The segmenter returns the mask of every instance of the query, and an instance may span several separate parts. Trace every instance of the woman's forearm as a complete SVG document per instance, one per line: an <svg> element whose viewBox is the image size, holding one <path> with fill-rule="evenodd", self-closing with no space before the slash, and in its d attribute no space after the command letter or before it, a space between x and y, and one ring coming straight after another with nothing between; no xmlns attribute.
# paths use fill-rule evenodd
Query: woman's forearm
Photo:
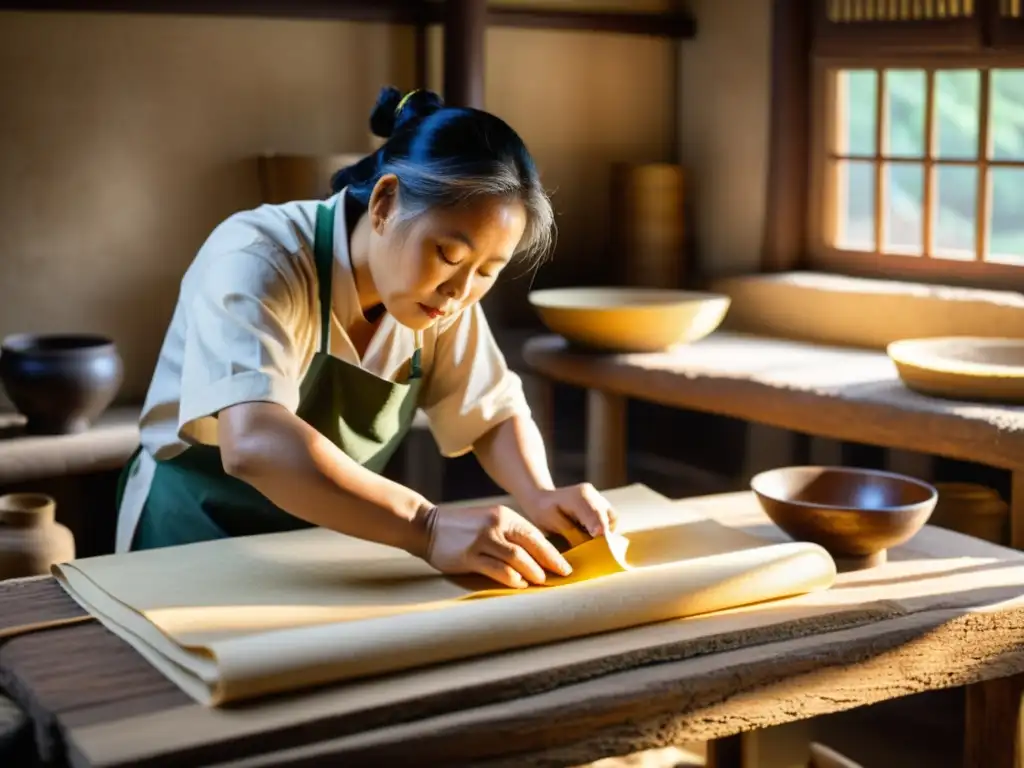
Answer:
<svg viewBox="0 0 1024 768"><path fill-rule="evenodd" d="M425 557L428 544L426 517L432 505L421 495L358 464L313 428L281 406L270 403L248 403L227 409L218 416L222 458L227 472L251 485L280 508L312 524L357 537L401 548L421 557Z"/></svg>
<svg viewBox="0 0 1024 768"><path fill-rule="evenodd" d="M547 461L546 449L540 432L532 418L517 416L501 422L474 443L473 450L481 465L490 477L507 492L520 501L528 501L539 491L553 490L554 486Z"/></svg>

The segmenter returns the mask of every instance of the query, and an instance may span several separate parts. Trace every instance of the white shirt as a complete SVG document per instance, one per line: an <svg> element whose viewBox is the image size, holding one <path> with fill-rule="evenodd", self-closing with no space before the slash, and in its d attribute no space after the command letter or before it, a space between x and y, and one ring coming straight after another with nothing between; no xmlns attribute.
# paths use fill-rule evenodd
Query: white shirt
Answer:
<svg viewBox="0 0 1024 768"><path fill-rule="evenodd" d="M216 413L230 406L251 401L273 401L295 412L298 406L300 384L320 344L320 315L313 245L317 207L322 202L314 200L264 206L230 216L211 233L184 276L175 309L161 349L140 419L142 452L126 485L118 520L116 551L128 550L155 470L155 460L172 458L193 443L217 445ZM508 368L478 304L421 332L424 380L419 400L440 450L445 457L463 455L488 429L517 414L530 414L519 377ZM325 202L336 205L330 354L392 381L402 372L417 346L417 334L385 314L361 360L345 329L362 316L350 258L342 192Z"/></svg>

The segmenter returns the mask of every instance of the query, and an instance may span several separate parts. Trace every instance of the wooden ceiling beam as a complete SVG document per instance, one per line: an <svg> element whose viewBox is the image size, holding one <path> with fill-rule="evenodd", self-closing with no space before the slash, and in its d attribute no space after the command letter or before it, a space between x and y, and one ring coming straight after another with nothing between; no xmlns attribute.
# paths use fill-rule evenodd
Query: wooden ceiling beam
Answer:
<svg viewBox="0 0 1024 768"><path fill-rule="evenodd" d="M224 16L309 19L328 19L401 24L440 24L445 22L444 3L437 0L246 0L34 0L22 1L0 0L0 11L29 11ZM535 8L492 7L487 10L486 19L489 26L518 28L600 32L684 39L692 38L697 31L692 15L679 11L657 13L591 12Z"/></svg>

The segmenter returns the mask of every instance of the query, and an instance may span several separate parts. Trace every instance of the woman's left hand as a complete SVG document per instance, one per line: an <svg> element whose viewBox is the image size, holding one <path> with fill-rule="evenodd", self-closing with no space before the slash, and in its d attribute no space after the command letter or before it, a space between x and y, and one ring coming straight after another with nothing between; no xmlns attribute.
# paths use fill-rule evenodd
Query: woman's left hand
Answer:
<svg viewBox="0 0 1024 768"><path fill-rule="evenodd" d="M615 529L617 517L609 502L589 482L557 489L540 491L529 500L519 500L523 515L544 532L559 534L574 546L587 539L584 531L592 537L604 535Z"/></svg>

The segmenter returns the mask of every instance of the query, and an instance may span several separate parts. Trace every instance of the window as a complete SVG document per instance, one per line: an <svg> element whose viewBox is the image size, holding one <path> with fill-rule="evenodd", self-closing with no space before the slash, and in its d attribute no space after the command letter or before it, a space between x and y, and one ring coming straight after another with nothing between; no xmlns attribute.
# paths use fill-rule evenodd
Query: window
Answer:
<svg viewBox="0 0 1024 768"><path fill-rule="evenodd" d="M823 191L821 244L841 261L851 262L864 255L930 263L931 268L950 267L957 262L1024 266L1024 68L895 66L879 68L830 68L827 73L825 160L818 164Z"/></svg>
<svg viewBox="0 0 1024 768"><path fill-rule="evenodd" d="M767 209L763 264L768 271L807 268L880 276L935 279L1024 290L1024 0L813 0L803 3L775 0L773 18L772 107Z"/></svg>

